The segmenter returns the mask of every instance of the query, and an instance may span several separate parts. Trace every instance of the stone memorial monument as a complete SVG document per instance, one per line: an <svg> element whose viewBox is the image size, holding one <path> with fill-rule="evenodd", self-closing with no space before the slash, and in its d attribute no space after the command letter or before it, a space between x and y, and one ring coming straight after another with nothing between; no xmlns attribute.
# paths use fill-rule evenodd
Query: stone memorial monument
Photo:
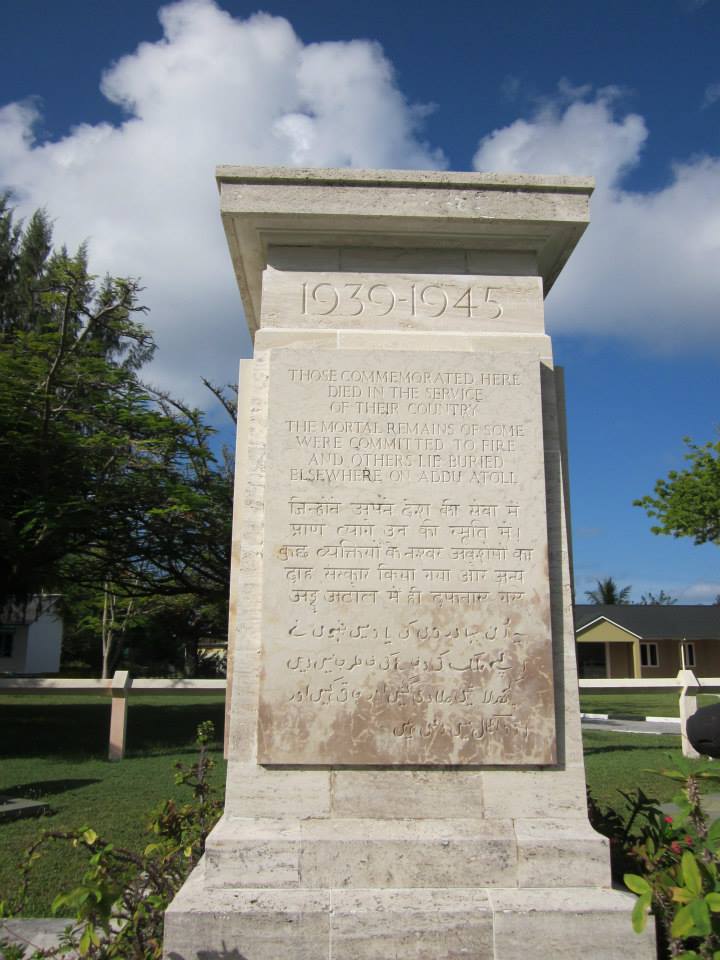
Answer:
<svg viewBox="0 0 720 960"><path fill-rule="evenodd" d="M572 625L561 382L544 328L543 300L588 223L589 179L449 173L220 167L218 174L223 221L256 352L243 366L233 567L232 670L226 813L209 838L206 855L166 914L166 956L175 960L556 960L654 958L652 935L635 937L629 921L633 898L611 888L607 842L588 826Z"/></svg>

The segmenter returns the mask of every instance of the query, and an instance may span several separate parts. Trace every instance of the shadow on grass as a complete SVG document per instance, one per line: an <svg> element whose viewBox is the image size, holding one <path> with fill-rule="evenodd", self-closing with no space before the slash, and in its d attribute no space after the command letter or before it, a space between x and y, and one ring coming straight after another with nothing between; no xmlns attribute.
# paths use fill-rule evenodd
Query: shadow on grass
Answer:
<svg viewBox="0 0 720 960"><path fill-rule="evenodd" d="M90 779L62 779L41 781L2 788L2 793L6 795L26 799L36 799L62 793L68 790L73 790L99 783L100 779L92 778Z"/></svg>
<svg viewBox="0 0 720 960"><path fill-rule="evenodd" d="M182 753L198 751L195 742L198 725L208 720L213 722L215 730L214 747L220 747L222 742L225 712L224 703L211 702L203 703L160 705L148 705L136 701L130 707L128 713L127 748L128 755L164 752Z"/></svg>
<svg viewBox="0 0 720 960"><path fill-rule="evenodd" d="M585 756L607 753L650 751L650 750L661 751L669 753L673 750L672 746L664 745L650 745L639 747L635 745L606 745L608 746L586 747L584 751Z"/></svg>
<svg viewBox="0 0 720 960"><path fill-rule="evenodd" d="M107 759L110 717L110 698L102 702L78 703L47 702L42 705L13 702L2 704L3 734L0 756L11 758L51 757L70 760ZM161 703L148 704L130 697L128 712L127 755L195 752L194 742L197 728L202 721L211 720L215 726L215 746L221 745L224 722L224 706L223 702Z"/></svg>

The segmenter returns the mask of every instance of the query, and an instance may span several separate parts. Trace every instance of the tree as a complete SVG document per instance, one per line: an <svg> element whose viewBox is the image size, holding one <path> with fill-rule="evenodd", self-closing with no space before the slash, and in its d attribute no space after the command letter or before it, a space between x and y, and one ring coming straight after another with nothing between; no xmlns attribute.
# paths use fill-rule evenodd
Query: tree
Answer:
<svg viewBox="0 0 720 960"><path fill-rule="evenodd" d="M7 198L0 198L0 464L0 503L0 603L48 591L63 592L69 620L89 628L94 616L98 635L104 637L106 671L117 659L119 646L150 609L157 611L164 601L184 608L187 622L217 635L226 623L232 502L232 459L226 450L217 455L212 444L214 431L204 422L203 413L145 385L138 374L156 350L151 334L138 319L146 310L138 303L141 287L136 279L107 277L100 281L89 272L85 247L72 256L64 249L53 252L51 223L43 212L36 213L25 227L15 222ZM235 408L222 391L209 385L231 413Z"/></svg>
<svg viewBox="0 0 720 960"><path fill-rule="evenodd" d="M661 588L660 593L656 595L651 592L641 595L640 605L673 605L677 603L677 599L667 594Z"/></svg>
<svg viewBox="0 0 720 960"><path fill-rule="evenodd" d="M586 596L590 602L594 604L615 605L628 604L630 602L628 598L631 590L631 586L625 586L620 590L612 577L608 577L603 580L598 580L596 589L591 591L586 591Z"/></svg>
<svg viewBox="0 0 720 960"><path fill-rule="evenodd" d="M691 536L696 544L713 543L720 546L720 440L699 445L687 437L683 439L689 451L685 456L690 465L688 469L669 472L667 478L657 480L653 494L634 501L634 505L645 509L649 517L656 518L659 522L650 528L654 534L669 534L675 537Z"/></svg>

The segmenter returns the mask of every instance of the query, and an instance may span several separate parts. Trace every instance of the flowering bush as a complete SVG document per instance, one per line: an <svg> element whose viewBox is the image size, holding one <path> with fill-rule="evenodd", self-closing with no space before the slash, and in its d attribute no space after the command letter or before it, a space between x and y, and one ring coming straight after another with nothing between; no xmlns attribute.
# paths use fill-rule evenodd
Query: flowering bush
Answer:
<svg viewBox="0 0 720 960"><path fill-rule="evenodd" d="M649 912L655 915L670 955L675 960L720 960L720 818L709 824L701 805L699 779L720 781L715 773L688 774L678 770L664 770L663 775L683 783L682 791L672 800L679 810L675 817L657 815L653 822L649 822L640 840L632 845L630 852L640 866L638 872L629 872L624 875L625 884L637 897L632 916L633 927L638 933L645 929Z"/></svg>

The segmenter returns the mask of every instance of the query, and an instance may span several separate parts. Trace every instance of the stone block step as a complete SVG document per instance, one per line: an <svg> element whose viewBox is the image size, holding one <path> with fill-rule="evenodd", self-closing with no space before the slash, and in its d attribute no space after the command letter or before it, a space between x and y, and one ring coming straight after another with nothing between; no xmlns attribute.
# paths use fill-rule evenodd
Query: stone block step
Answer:
<svg viewBox="0 0 720 960"><path fill-rule="evenodd" d="M196 871L166 913L165 960L318 960L528 960L588 960L609 960L632 955L635 960L655 960L654 940L650 934L634 936L629 919L634 898L617 890L593 888L537 888L532 890L467 888L441 889L235 889L209 890Z"/></svg>

